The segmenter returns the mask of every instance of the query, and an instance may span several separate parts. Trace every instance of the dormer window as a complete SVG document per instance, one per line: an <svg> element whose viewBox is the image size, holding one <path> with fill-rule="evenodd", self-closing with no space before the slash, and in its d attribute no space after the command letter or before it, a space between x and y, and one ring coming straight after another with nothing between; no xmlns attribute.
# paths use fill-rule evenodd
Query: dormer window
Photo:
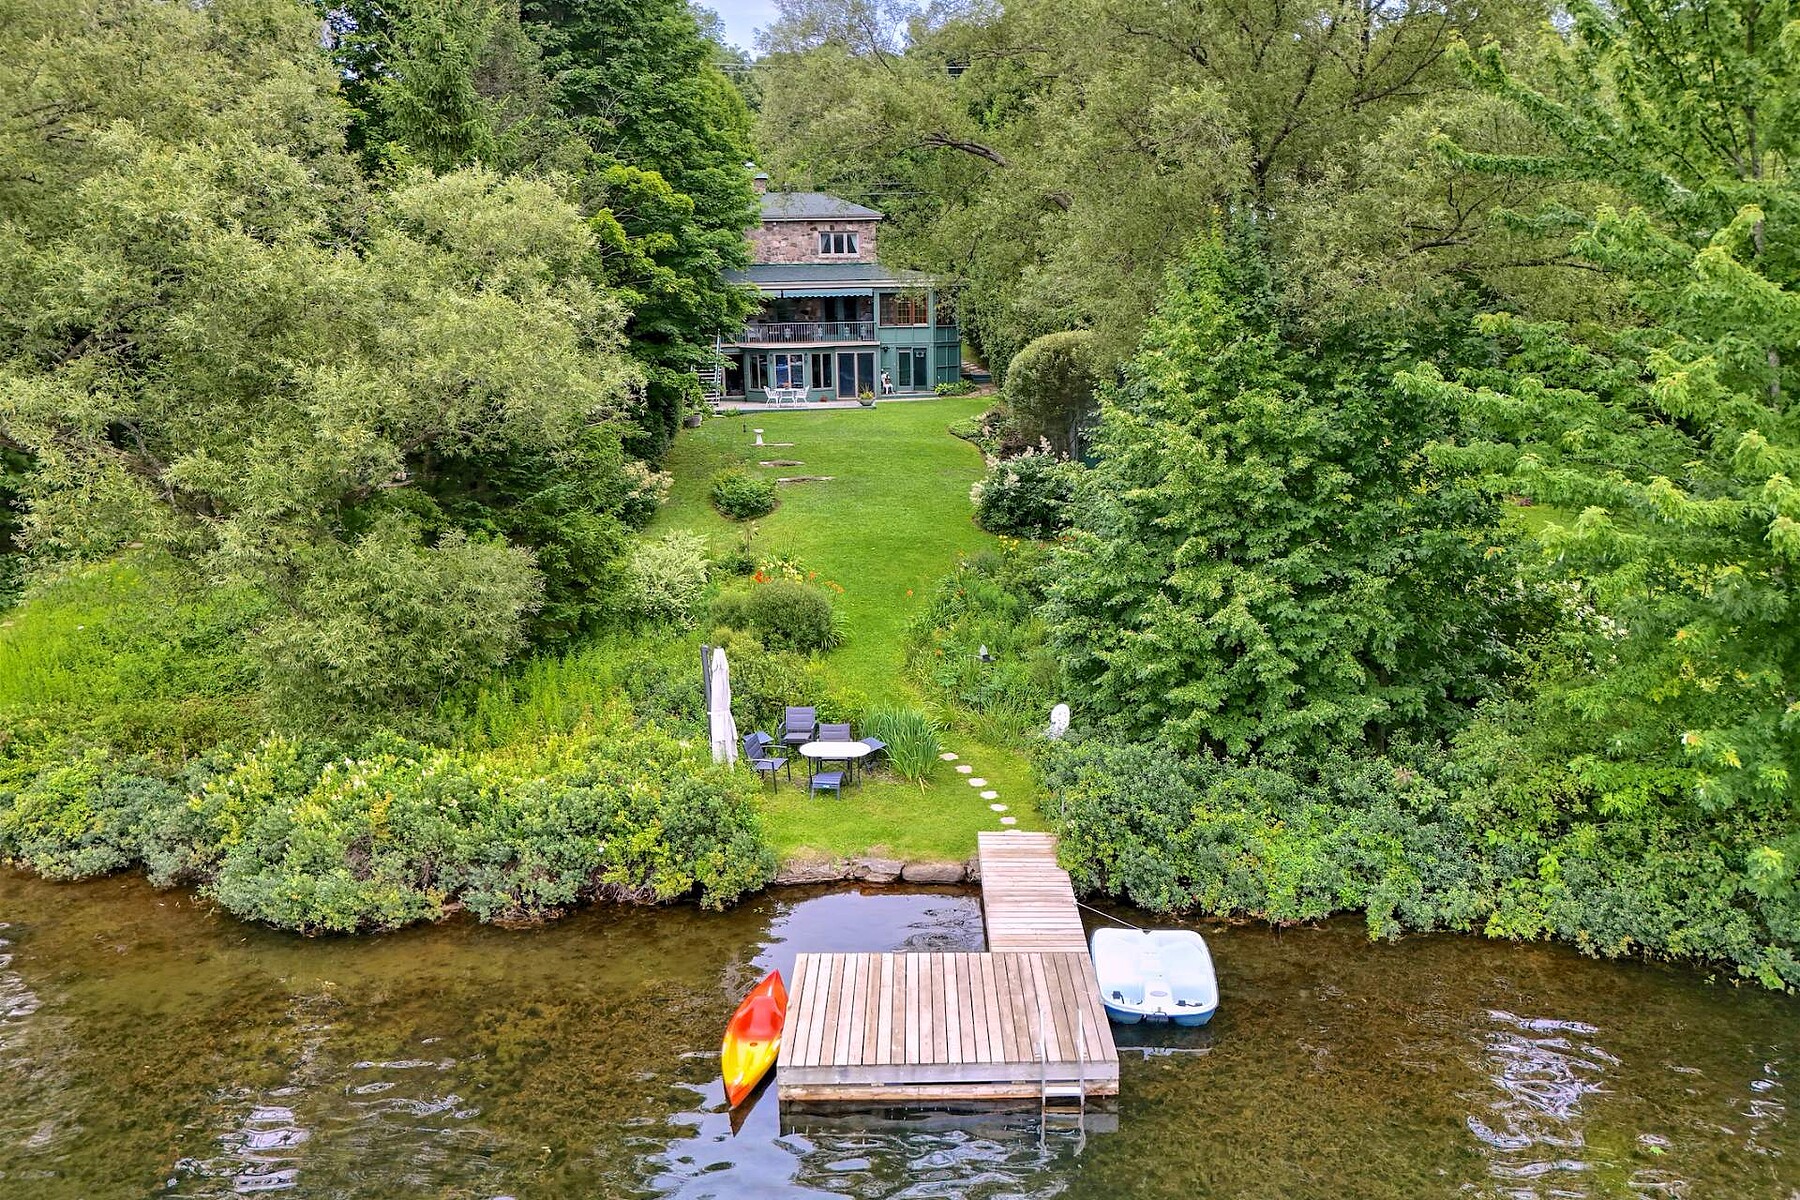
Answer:
<svg viewBox="0 0 1800 1200"><path fill-rule="evenodd" d="M819 235L819 251L822 256L855 256L858 252L858 233L849 231L821 231Z"/></svg>

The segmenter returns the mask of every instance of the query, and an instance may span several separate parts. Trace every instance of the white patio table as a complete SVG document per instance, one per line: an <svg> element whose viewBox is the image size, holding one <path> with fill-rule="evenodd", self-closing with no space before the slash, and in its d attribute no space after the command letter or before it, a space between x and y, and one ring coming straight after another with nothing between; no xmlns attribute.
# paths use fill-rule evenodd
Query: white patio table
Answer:
<svg viewBox="0 0 1800 1200"><path fill-rule="evenodd" d="M809 777L816 773L816 767L819 761L843 761L850 765L853 779L856 765L864 758L873 752L872 747L862 742L814 741L799 746L799 753L808 760Z"/></svg>

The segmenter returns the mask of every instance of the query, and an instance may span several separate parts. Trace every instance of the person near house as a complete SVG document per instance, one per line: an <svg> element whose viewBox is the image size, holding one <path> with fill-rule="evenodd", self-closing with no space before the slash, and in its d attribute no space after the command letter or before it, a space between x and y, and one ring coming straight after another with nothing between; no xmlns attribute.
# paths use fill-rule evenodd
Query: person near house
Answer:
<svg viewBox="0 0 1800 1200"><path fill-rule="evenodd" d="M880 377L881 389L882 395L893 395L895 391L894 386L887 371L883 371Z"/></svg>

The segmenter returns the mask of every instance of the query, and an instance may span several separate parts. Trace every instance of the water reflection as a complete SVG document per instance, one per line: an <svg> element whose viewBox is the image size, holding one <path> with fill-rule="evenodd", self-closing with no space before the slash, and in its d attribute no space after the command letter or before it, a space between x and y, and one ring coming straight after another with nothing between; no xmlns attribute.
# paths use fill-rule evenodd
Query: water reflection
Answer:
<svg viewBox="0 0 1800 1200"><path fill-rule="evenodd" d="M1513 1200L1530 1200L1541 1196L1570 1197L1587 1196L1583 1101L1602 1090L1608 1069L1618 1065L1618 1059L1597 1044L1598 1028L1578 1021L1522 1017L1499 1009L1486 1013L1491 1026L1482 1033L1488 1078L1500 1094L1487 1104L1485 1115L1469 1115L1468 1130L1491 1150L1490 1171L1501 1183L1494 1194Z"/></svg>
<svg viewBox="0 0 1800 1200"><path fill-rule="evenodd" d="M456 924L383 938L305 940L249 928L130 880L63 888L1 873L0 1030L0 1196L48 1200L147 1195L586 1200L596 1197L1000 1197L1129 1200L1250 1196L1334 1200L1349 1196L1684 1196L1696 1200L1796 1200L1800 1169L1786 1093L1800 1039L1800 1010L1791 999L1704 985L1679 971L1585 961L1563 950L1444 937L1373 946L1353 921L1276 936L1255 927L1207 928L1225 991L1219 1018L1202 1031L1126 1030L1116 1130L1087 1137L1040 1126L1037 1112L785 1112L769 1092L733 1126L716 1073L722 1022L744 989L803 950L975 950L983 945L977 897L958 891L780 892L731 911L600 909L530 932Z"/></svg>

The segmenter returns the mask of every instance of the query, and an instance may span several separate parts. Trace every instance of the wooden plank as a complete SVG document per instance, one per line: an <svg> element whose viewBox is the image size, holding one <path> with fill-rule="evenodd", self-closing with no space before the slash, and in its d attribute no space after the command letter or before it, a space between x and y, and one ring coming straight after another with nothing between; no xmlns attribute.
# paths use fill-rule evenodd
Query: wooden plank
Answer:
<svg viewBox="0 0 1800 1200"><path fill-rule="evenodd" d="M797 957L789 991L788 1017L784 1022L782 1041L777 1057L777 1071L793 1061L795 1044L803 1035L802 1031L804 1023L798 1006L807 994L805 980L811 969L811 956L802 954Z"/></svg>
<svg viewBox="0 0 1800 1200"><path fill-rule="evenodd" d="M861 1065L853 1059L852 1047L860 1048L860 1039L857 1035L857 1006L860 995L858 985L866 957L861 955L847 955L846 968L840 989L839 1010L834 1030L834 1063L840 1065Z"/></svg>
<svg viewBox="0 0 1800 1200"><path fill-rule="evenodd" d="M974 1010L974 1038L975 1061L989 1063L997 1060L993 1053L991 1039L994 1033L991 1006L991 990L986 981L983 968L989 957L985 955L968 955L967 960L971 1003Z"/></svg>
<svg viewBox="0 0 1800 1200"><path fill-rule="evenodd" d="M1025 956L1023 961L1031 977L1032 997L1040 1040L1046 1060L1057 1061L1063 1057L1063 1046L1056 1036L1056 1024L1049 1000L1049 987L1042 956L1036 954Z"/></svg>
<svg viewBox="0 0 1800 1200"><path fill-rule="evenodd" d="M979 1032L983 1022L975 1004L975 994L970 975L971 964L969 955L957 955L957 997L963 1025L961 1044L962 1062L982 1062L985 1056L978 1055L978 1046L982 1039Z"/></svg>
<svg viewBox="0 0 1800 1200"><path fill-rule="evenodd" d="M922 965L917 954L908 954L906 958L906 1057L899 1061L912 1063L919 1062L919 1034L923 1024L919 1018L919 969Z"/></svg>
<svg viewBox="0 0 1800 1200"><path fill-rule="evenodd" d="M999 986L995 958L991 955L982 955L981 964L984 1003L989 1031L989 1051L991 1060L995 1062L1006 1062L1006 1051L999 996Z"/></svg>
<svg viewBox="0 0 1800 1200"><path fill-rule="evenodd" d="M893 1063L893 1014L895 955L883 954L877 982L878 1000L874 1054L874 1061L882 1065Z"/></svg>
<svg viewBox="0 0 1800 1200"><path fill-rule="evenodd" d="M862 1043L860 1061L865 1064L875 1064L877 1060L877 1045L880 1014L879 1006L883 998L881 987L881 969L889 956L881 955L870 958L865 972L863 1014L861 1025Z"/></svg>
<svg viewBox="0 0 1800 1200"><path fill-rule="evenodd" d="M1021 955L1011 954L1006 956L1010 978L1010 986L1014 1015L1014 1026L1018 1043L1018 1054L1021 1061L1035 1061L1037 1053L1036 1022L1036 1013L1029 1000L1030 976Z"/></svg>
<svg viewBox="0 0 1800 1200"><path fill-rule="evenodd" d="M949 1062L958 1064L968 1061L962 1052L963 1036L966 1025L967 1015L962 1005L958 977L960 955L946 954L941 959L946 1016L946 1057Z"/></svg>
<svg viewBox="0 0 1800 1200"><path fill-rule="evenodd" d="M945 970L945 955L935 953L932 957L931 1002L931 1015L938 1024L932 1025L931 1038L932 1062L939 1063L950 1061L950 1039L957 1035L950 1028L950 1017L954 1011L943 977Z"/></svg>
<svg viewBox="0 0 1800 1200"><path fill-rule="evenodd" d="M841 954L824 955L825 974L815 1017L817 1027L809 1039L809 1056L805 1065L820 1065L827 1061L828 1048L832 1043L832 1020L835 1015L837 991L836 986L840 971Z"/></svg>

